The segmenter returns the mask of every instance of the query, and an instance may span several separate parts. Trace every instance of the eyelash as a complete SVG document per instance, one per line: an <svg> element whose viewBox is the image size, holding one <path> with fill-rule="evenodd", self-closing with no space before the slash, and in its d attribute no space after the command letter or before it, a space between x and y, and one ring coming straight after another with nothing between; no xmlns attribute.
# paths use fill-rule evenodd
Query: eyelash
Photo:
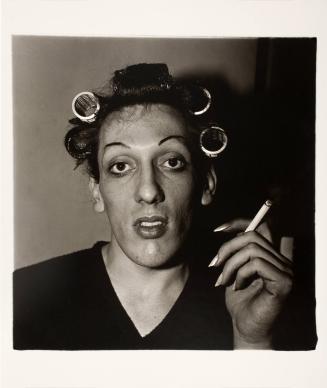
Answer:
<svg viewBox="0 0 327 388"><path fill-rule="evenodd" d="M113 171L116 166L120 164L126 166L128 166L128 163L126 162L120 161L112 164L109 168L109 172L113 175L119 177L126 175L132 168L130 168L124 171Z"/></svg>
<svg viewBox="0 0 327 388"><path fill-rule="evenodd" d="M177 171L179 171L185 168L186 163L185 159L183 157L179 157L175 156L177 157L171 157L166 160L162 165L166 168L170 170ZM168 162L172 160L178 161L179 165L178 167L166 166L164 165Z"/></svg>
<svg viewBox="0 0 327 388"><path fill-rule="evenodd" d="M162 163L160 164L166 169L175 172L180 171L184 169L187 163L185 159L181 157L174 156L167 159ZM122 171L117 171L113 170L120 164L121 165L128 166L130 165L126 162L122 161L118 161L110 165L109 169L109 173L116 177L121 177L127 175L133 168L131 167L126 170ZM165 165L167 163L172 160L177 161L178 166L176 167L169 166Z"/></svg>

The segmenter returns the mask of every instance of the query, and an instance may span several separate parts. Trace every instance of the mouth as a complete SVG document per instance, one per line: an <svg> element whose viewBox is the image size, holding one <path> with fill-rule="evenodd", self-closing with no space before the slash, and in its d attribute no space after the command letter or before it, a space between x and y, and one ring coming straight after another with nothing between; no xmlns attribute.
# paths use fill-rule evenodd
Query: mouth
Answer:
<svg viewBox="0 0 327 388"><path fill-rule="evenodd" d="M148 216L146 217L141 217L137 219L133 225L135 229L137 234L141 237L147 239L154 239L159 238L166 232L167 228L168 221L166 217L160 216Z"/></svg>

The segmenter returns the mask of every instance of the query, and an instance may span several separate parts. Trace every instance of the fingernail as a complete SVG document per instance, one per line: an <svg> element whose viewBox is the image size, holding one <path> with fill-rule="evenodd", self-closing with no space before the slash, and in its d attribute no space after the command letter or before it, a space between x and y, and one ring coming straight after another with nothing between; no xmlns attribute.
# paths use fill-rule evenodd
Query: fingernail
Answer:
<svg viewBox="0 0 327 388"><path fill-rule="evenodd" d="M217 258L216 266L220 265L222 262L222 256L221 258L217 252L217 256L216 254Z"/></svg>
<svg viewBox="0 0 327 388"><path fill-rule="evenodd" d="M235 280L232 287L233 291L236 291L236 280Z"/></svg>
<svg viewBox="0 0 327 388"><path fill-rule="evenodd" d="M223 224L214 229L214 232L220 232L225 230L229 228L230 226L230 224L228 223L224 223L226 224Z"/></svg>
<svg viewBox="0 0 327 388"><path fill-rule="evenodd" d="M215 266L218 261L219 260L218 255L216 255L209 264L208 267L210 267Z"/></svg>
<svg viewBox="0 0 327 388"><path fill-rule="evenodd" d="M217 287L221 285L223 278L223 274L222 272L218 278L217 283L216 281L215 287Z"/></svg>

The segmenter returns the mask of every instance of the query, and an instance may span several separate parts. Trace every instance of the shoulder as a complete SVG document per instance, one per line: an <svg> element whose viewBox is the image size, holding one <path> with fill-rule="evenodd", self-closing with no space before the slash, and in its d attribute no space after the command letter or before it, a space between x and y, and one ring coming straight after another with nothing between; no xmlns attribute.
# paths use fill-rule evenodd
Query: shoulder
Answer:
<svg viewBox="0 0 327 388"><path fill-rule="evenodd" d="M31 285L34 281L46 283L49 279L54 279L59 276L62 281L73 272L76 274L80 274L87 271L89 266L92 266L94 260L101 252L101 247L106 243L102 242L97 242L92 248L81 250L60 256L46 260L36 264L21 268L15 271L13 277L14 285L23 285L26 281Z"/></svg>
<svg viewBox="0 0 327 388"><path fill-rule="evenodd" d="M57 257L26 267L16 270L13 275L14 302L27 301L31 302L34 300L38 302L43 300L42 293L48 296L57 297L61 295L64 291L76 289L76 287L80 287L89 278L90 272L97 270L101 259L101 249L105 242L98 242L91 248L78 251Z"/></svg>
<svg viewBox="0 0 327 388"><path fill-rule="evenodd" d="M89 291L92 287L90 280L96 282L101 272L101 249L105 242L98 242L93 247L50 259L34 265L16 270L13 276L14 344L16 349L52 346L51 340L48 344L48 338L56 338L56 333L61 333L64 339L67 322L71 322L77 309L79 309L86 299Z"/></svg>
<svg viewBox="0 0 327 388"><path fill-rule="evenodd" d="M83 289L92 278L96 278L96 276L92 276L92 270L95 274L99 272L99 268L101 264L101 249L105 242L98 242L93 247L50 259L27 267L16 270L13 275L13 284L14 310L20 309L24 310L24 306L31 308L35 306L39 307L50 302L60 304L64 300L65 296L77 294L79 289Z"/></svg>
<svg viewBox="0 0 327 388"><path fill-rule="evenodd" d="M15 313L19 314L27 309L31 310L35 309L46 308L51 304L60 306L68 303L74 295L78 295L79 289L84 289L92 277L92 272L97 273L101 264L101 247L106 243L102 242L98 242L91 248L78 251L44 261L40 263L16 270L13 275L13 285L14 307Z"/></svg>

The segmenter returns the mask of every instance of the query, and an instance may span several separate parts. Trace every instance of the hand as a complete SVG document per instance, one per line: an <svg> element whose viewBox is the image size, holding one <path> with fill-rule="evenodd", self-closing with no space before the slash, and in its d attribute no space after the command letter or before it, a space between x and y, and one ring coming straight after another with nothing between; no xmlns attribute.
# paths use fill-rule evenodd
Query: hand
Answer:
<svg viewBox="0 0 327 388"><path fill-rule="evenodd" d="M255 232L240 233L234 238L223 244L217 254L218 259L213 266L222 268L222 272L217 281L216 286L226 286L226 305L232 319L234 335L234 347L254 349L259 348L271 349L271 341L273 325L281 310L284 300L291 290L293 276L291 259L276 251L270 242L271 234L266 224L262 224ZM246 229L250 221L237 219L231 222L225 232L239 232ZM291 251L283 239L283 251Z"/></svg>

